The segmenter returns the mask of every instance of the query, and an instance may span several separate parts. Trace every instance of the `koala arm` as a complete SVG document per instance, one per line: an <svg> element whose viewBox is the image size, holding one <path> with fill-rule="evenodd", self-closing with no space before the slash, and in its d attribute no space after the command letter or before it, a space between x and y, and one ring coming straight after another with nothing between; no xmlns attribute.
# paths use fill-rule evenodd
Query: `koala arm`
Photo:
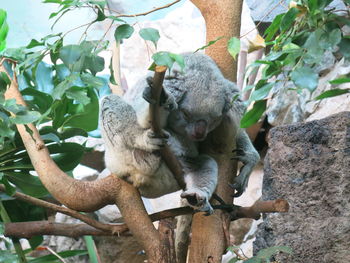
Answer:
<svg viewBox="0 0 350 263"><path fill-rule="evenodd" d="M239 129L236 139L236 151L235 149L236 154L235 158L239 161L243 163L243 165L240 170L239 175L235 178L234 183L232 186L237 192L234 195L234 197L238 197L243 193L247 186L249 179L251 173L256 164L259 162L260 158L259 154L254 147L248 135L244 129Z"/></svg>

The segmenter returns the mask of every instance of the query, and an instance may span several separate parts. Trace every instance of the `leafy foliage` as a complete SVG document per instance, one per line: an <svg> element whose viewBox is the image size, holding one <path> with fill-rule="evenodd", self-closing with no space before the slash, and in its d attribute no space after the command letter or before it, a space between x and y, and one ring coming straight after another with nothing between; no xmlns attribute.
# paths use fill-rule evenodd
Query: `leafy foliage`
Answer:
<svg viewBox="0 0 350 263"><path fill-rule="evenodd" d="M257 254L257 255L253 257L243 261L245 263L270 263L271 261L270 262L271 257L281 252L289 254L292 254L292 250L290 247L284 246L272 246L274 247L270 247L260 250ZM240 261L240 259L236 257L235 257L231 259L230 259L229 263L234 263ZM231 251L234 249L231 247L227 249Z"/></svg>
<svg viewBox="0 0 350 263"><path fill-rule="evenodd" d="M0 52L4 50L6 46L6 38L9 28L6 21L7 13L2 9L0 9Z"/></svg>
<svg viewBox="0 0 350 263"><path fill-rule="evenodd" d="M331 0L314 1L302 0L297 2L291 2L290 8L286 13L276 16L265 32L264 38L266 46L269 46L270 52L261 60L256 61L248 67L248 75L255 73L258 68L262 66L262 78L255 86L255 88L251 95L249 102L254 105L245 115L241 121L241 127L248 127L258 121L267 108L263 105L276 93L291 86L290 83L294 84L296 92L306 94L311 97L318 85L319 75L317 71L317 66L323 62L325 52L329 52L340 55L349 61L350 57L350 43L348 38L342 34L341 27L345 24L349 25L349 18L340 16L331 9L327 8ZM314 99L322 99L343 94L348 93L348 89L333 89L323 93Z"/></svg>

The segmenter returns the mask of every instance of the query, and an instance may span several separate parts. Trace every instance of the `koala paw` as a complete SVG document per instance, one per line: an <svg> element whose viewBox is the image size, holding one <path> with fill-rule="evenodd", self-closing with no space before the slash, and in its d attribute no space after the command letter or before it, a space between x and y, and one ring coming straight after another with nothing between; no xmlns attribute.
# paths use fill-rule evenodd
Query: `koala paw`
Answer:
<svg viewBox="0 0 350 263"><path fill-rule="evenodd" d="M162 137L157 136L157 135L150 129L145 132L145 144L148 146L149 150L154 151L159 150L164 147L167 143L169 136L170 136L169 133L163 130L164 136Z"/></svg>
<svg viewBox="0 0 350 263"><path fill-rule="evenodd" d="M164 100L161 96L161 106L162 106L166 109L170 111L175 110L178 108L178 105L175 100L175 97L168 92L163 89L162 95L164 93L165 98Z"/></svg>
<svg viewBox="0 0 350 263"><path fill-rule="evenodd" d="M167 91L163 88L160 97L160 106L161 106L168 110L175 110L179 107L178 106L173 95L172 95ZM148 86L146 86L143 92L143 97L147 102L151 104L155 104L156 102L152 97L152 93L153 79L152 77L148 77L146 80L148 84Z"/></svg>
<svg viewBox="0 0 350 263"><path fill-rule="evenodd" d="M245 152L241 150L238 149L233 151L236 152L236 156L232 159L235 159L243 163L243 165L240 170L239 174L235 179L233 184L228 184L237 192L232 196L234 197L238 197L242 195L246 188L247 187L250 175L253 170L254 167L259 160L259 156L257 152Z"/></svg>
<svg viewBox="0 0 350 263"><path fill-rule="evenodd" d="M196 210L202 212L206 212L206 215L210 215L213 214L214 211L208 200L207 196L200 192L201 191L191 190L187 190L181 194L181 198L185 198L190 206L194 208Z"/></svg>

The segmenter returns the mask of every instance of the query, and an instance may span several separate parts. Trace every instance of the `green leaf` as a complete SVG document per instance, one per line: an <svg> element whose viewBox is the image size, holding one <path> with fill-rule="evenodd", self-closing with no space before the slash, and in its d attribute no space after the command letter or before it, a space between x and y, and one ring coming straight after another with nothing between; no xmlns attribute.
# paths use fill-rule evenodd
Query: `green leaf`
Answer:
<svg viewBox="0 0 350 263"><path fill-rule="evenodd" d="M341 35L342 34L340 29L338 27L330 32L325 32L320 36L319 43L320 47L321 47L324 49L332 50L335 46L339 44L342 38Z"/></svg>
<svg viewBox="0 0 350 263"><path fill-rule="evenodd" d="M284 14L283 18L281 20L280 29L281 31L285 31L291 27L295 21L296 18L299 11L298 9L293 7L294 8L290 8L286 14Z"/></svg>
<svg viewBox="0 0 350 263"><path fill-rule="evenodd" d="M257 257L264 259L269 259L274 255L280 252L282 252L290 254L293 252L291 248L286 246L273 246L275 247L271 247L264 249L260 250L257 255Z"/></svg>
<svg viewBox="0 0 350 263"><path fill-rule="evenodd" d="M30 49L34 47L40 46L44 46L45 44L44 42L40 42L34 39L32 39L28 45L25 47L28 49Z"/></svg>
<svg viewBox="0 0 350 263"><path fill-rule="evenodd" d="M0 91L6 91L7 87L8 86L12 83L11 82L6 73L4 72L0 72Z"/></svg>
<svg viewBox="0 0 350 263"><path fill-rule="evenodd" d="M239 259L237 258L232 258L227 262L230 263L235 263L239 261Z"/></svg>
<svg viewBox="0 0 350 263"><path fill-rule="evenodd" d="M275 17L270 26L266 29L265 34L265 40L266 42L271 40L278 31L281 23L281 21L284 16L284 14L280 14Z"/></svg>
<svg viewBox="0 0 350 263"><path fill-rule="evenodd" d="M51 94L54 88L53 77L54 74L52 65L50 65L44 62L40 62L37 67L35 76L36 76L34 80L36 85L35 84L37 90L44 92L48 94Z"/></svg>
<svg viewBox="0 0 350 263"><path fill-rule="evenodd" d="M115 40L119 42L123 39L127 39L130 38L134 31L134 28L128 24L123 24L119 26L118 26L115 31L114 34Z"/></svg>
<svg viewBox="0 0 350 263"><path fill-rule="evenodd" d="M42 243L44 239L43 240L43 236L35 236L29 239L28 240L32 250L34 250Z"/></svg>
<svg viewBox="0 0 350 263"><path fill-rule="evenodd" d="M68 68L72 68L77 61L82 57L83 52L82 48L78 45L68 45L63 47L62 47L59 52L59 57Z"/></svg>
<svg viewBox="0 0 350 263"><path fill-rule="evenodd" d="M1 9L0 10L0 52L4 50L6 46L6 39L8 32L9 28L6 21L7 14L5 10Z"/></svg>
<svg viewBox="0 0 350 263"><path fill-rule="evenodd" d="M6 178L4 176L1 181L2 185L3 183L5 187L5 191L7 195L11 196L15 194L16 190L16 188L10 184Z"/></svg>
<svg viewBox="0 0 350 263"><path fill-rule="evenodd" d="M254 258L251 258L242 262L246 263L263 263L261 259L256 257L252 257Z"/></svg>
<svg viewBox="0 0 350 263"><path fill-rule="evenodd" d="M144 28L139 31L139 35L145 40L152 41L156 48L157 48L157 43L160 38L160 35L158 30L153 28Z"/></svg>
<svg viewBox="0 0 350 263"><path fill-rule="evenodd" d="M87 90L85 89L87 88L74 86L72 87L66 91L66 94L67 98L72 99L78 102L83 104L84 105L88 105L86 104L90 103L90 99L87 95Z"/></svg>
<svg viewBox="0 0 350 263"><path fill-rule="evenodd" d="M85 130L87 132L97 129L98 125L98 117L99 107L98 98L96 94L92 89L88 89L88 95L91 100L91 102L85 106L81 105L80 110L75 114L67 118L63 124L63 126L67 127L78 128Z"/></svg>
<svg viewBox="0 0 350 263"><path fill-rule="evenodd" d="M233 58L235 61L236 59L236 57L240 51L240 40L238 38L234 37L233 37L228 41L227 45L228 51Z"/></svg>
<svg viewBox="0 0 350 263"><path fill-rule="evenodd" d="M15 115L15 117L12 117L10 118L13 123L16 124L26 124L34 122L38 120L41 116L41 115L39 112L35 111L24 111L26 112L22 112Z"/></svg>
<svg viewBox="0 0 350 263"><path fill-rule="evenodd" d="M270 91L274 85L274 83L267 83L267 84L258 89L254 90L249 99L249 101L253 101L265 99L269 94Z"/></svg>
<svg viewBox="0 0 350 263"><path fill-rule="evenodd" d="M24 105L17 104L15 99L9 99L5 101L6 102L2 104L2 107L8 111L13 113L16 114L21 112L25 112L26 111L26 107L22 106Z"/></svg>
<svg viewBox="0 0 350 263"><path fill-rule="evenodd" d="M291 78L295 85L300 88L304 89L308 89L311 93L312 92L317 88L318 82L318 74L315 73L310 67L304 66L294 70L291 74Z"/></svg>
<svg viewBox="0 0 350 263"><path fill-rule="evenodd" d="M17 255L13 254L12 254L10 250L0 250L0 262L5 263L17 263L19 262L18 259Z"/></svg>
<svg viewBox="0 0 350 263"><path fill-rule="evenodd" d="M65 258L76 256L86 255L88 252L85 250L72 250L68 251L65 251L56 253L60 256L60 257ZM28 263L45 263L52 262L57 260L57 257L54 255L47 255L45 256L39 257L28 261Z"/></svg>
<svg viewBox="0 0 350 263"><path fill-rule="evenodd" d="M172 57L171 57L169 52L161 51L152 55L152 58L156 64L156 65L161 66L167 66L169 69L173 67L174 61Z"/></svg>
<svg viewBox="0 0 350 263"><path fill-rule="evenodd" d="M97 17L95 21L102 21L106 19L106 15L104 14L103 9L99 8L98 7L98 12Z"/></svg>
<svg viewBox="0 0 350 263"><path fill-rule="evenodd" d="M75 73L73 73L66 77L62 82L57 85L53 91L52 96L53 98L57 100L61 100L64 93L70 88L74 86L81 86L83 85L79 85L78 78L79 80L79 74Z"/></svg>
<svg viewBox="0 0 350 263"><path fill-rule="evenodd" d="M104 66L105 62L103 58L99 56L93 54L86 57L83 69L89 69L93 75L96 75L96 73L101 71L104 70Z"/></svg>
<svg viewBox="0 0 350 263"><path fill-rule="evenodd" d="M60 168L64 171L70 171L74 169L80 162L83 155L85 151L85 149L82 145L75 143L62 143L60 144L52 144L47 146L50 153L53 159Z"/></svg>
<svg viewBox="0 0 350 263"><path fill-rule="evenodd" d="M108 18L115 21L120 22L126 23L126 21L116 16L110 16L112 15L106 17Z"/></svg>
<svg viewBox="0 0 350 263"><path fill-rule="evenodd" d="M350 39L347 39L343 38L339 44L339 50L342 55L348 60L350 60Z"/></svg>
<svg viewBox="0 0 350 263"><path fill-rule="evenodd" d="M314 99L316 100L320 100L323 99L337 96L345 94L350 93L350 89L331 89L333 90L329 90L322 93L318 96Z"/></svg>
<svg viewBox="0 0 350 263"><path fill-rule="evenodd" d="M255 101L252 109L245 113L241 120L240 125L241 128L247 128L259 121L260 118L265 111L266 109L267 100L258 100L260 101Z"/></svg>
<svg viewBox="0 0 350 263"><path fill-rule="evenodd" d="M23 171L24 172L10 172L6 171L5 174L7 179L12 183L18 187L24 193L34 197L39 198L46 196L49 194L48 192L41 182L39 178ZM30 163L30 161L28 158L27 162Z"/></svg>
<svg viewBox="0 0 350 263"><path fill-rule="evenodd" d="M4 234L4 230L5 228L3 223L0 223L0 235L3 235Z"/></svg>
<svg viewBox="0 0 350 263"><path fill-rule="evenodd" d="M201 47L194 51L194 53L198 52L199 50L203 50L208 47L214 44L221 39L225 37L221 36L215 39L216 40L208 41L210 42L206 45Z"/></svg>
<svg viewBox="0 0 350 263"><path fill-rule="evenodd" d="M185 66L185 61L182 55L171 53L169 54L172 59L180 66L182 72L184 70Z"/></svg>
<svg viewBox="0 0 350 263"><path fill-rule="evenodd" d="M104 78L100 77L91 75L93 74L87 73L83 73L82 75L81 73L81 78L85 85L98 89L107 85L108 85L107 81Z"/></svg>
<svg viewBox="0 0 350 263"><path fill-rule="evenodd" d="M337 85L346 83L350 82L350 78L340 78L330 81L328 82L333 85Z"/></svg>

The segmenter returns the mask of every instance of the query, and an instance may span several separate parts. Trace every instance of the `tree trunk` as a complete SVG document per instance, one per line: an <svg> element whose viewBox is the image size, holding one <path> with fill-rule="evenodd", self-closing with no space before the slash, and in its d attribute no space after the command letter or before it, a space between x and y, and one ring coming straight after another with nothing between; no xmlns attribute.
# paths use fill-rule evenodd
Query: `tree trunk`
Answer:
<svg viewBox="0 0 350 263"><path fill-rule="evenodd" d="M242 4L242 0L224 0L220 1L210 0L191 0L200 10L206 22L207 37L207 42L215 39L221 36L225 36L225 41L221 40L206 49L206 54L212 57L217 64L226 78L236 82L237 66L237 61L234 61L227 50L227 43L228 39L234 36L239 38ZM192 238L189 253L189 262L193 263L214 262L221 262L222 255L228 246L229 238L228 230L230 221L228 213L216 210L212 216L205 216L201 213L197 213L193 218L192 229ZM233 191L228 185L236 175L236 163L231 160L232 155L232 151L235 147L235 141L236 131L231 127L238 127L239 123L239 119L234 119L226 118L221 124L202 145L206 152L216 159L219 167L219 175L218 184L216 192L226 203L233 203L232 195Z"/></svg>

